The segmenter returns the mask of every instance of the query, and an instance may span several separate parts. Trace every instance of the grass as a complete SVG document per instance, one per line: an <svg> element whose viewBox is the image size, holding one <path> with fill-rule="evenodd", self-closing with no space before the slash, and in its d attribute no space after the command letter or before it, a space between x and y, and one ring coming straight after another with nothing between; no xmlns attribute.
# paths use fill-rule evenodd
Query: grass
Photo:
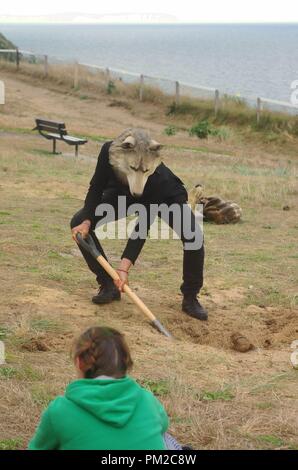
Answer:
<svg viewBox="0 0 298 470"><path fill-rule="evenodd" d="M275 447L280 447L284 445L284 441L280 438L276 436L272 435L259 435L261 436L257 436L257 440L262 444L268 445L270 448Z"/></svg>
<svg viewBox="0 0 298 470"><path fill-rule="evenodd" d="M164 129L164 133L169 136L175 135L177 132L177 130L175 126L171 125L169 126L168 126Z"/></svg>
<svg viewBox="0 0 298 470"><path fill-rule="evenodd" d="M179 290L182 272L182 252L180 242L173 240L148 240L130 276L131 285L162 322L175 335L175 341L170 342L154 330L128 299L99 308L89 301L97 285L82 261L70 236L69 219L81 207L94 166L92 161L81 161L47 155L48 143L18 129L29 129L33 113L45 109L42 99L35 104L33 99L41 90L26 83L24 96L30 95L33 109L25 117L19 103L13 101L6 114L0 114L0 128L11 128L1 135L0 173L1 177L1 220L4 224L0 225L1 283L0 339L5 341L7 365L0 367L1 422L0 445L10 448L26 447L44 408L54 396L62 394L67 383L76 377L69 354L74 337L89 326L106 324L125 332L134 360L133 375L137 381L157 395L170 415L171 431L179 440L199 449L297 448L297 374L289 364L289 345L297 336L297 260L295 253L297 234L297 157L286 145L281 154L272 147L262 150L256 144L252 152L246 143L207 140L202 148L179 127L176 135L164 136L168 144L164 150L164 161L189 187L200 181L208 195L215 192L227 199L235 200L243 208L243 222L233 226L217 226L209 223L204 226L206 248L205 283L200 300L208 307L210 320L203 324L182 314L180 310L181 296ZM62 93L57 94L52 90L48 112L73 123L76 133L83 135L113 135L129 116L127 109L96 103L97 114L90 100L82 100L75 94L67 95L59 110ZM231 350L230 334L239 331L249 338L257 349L244 354ZM104 246L115 267L125 245L125 241L107 240ZM38 338L51 346L45 351L22 349L22 342ZM148 126L156 126L158 138L162 137L165 125L148 118ZM89 142L87 154L96 156L99 146L95 138ZM76 122L77 109L84 118L84 128ZM113 118L101 122L100 115L106 116L107 108ZM139 114L135 114L134 123L139 124ZM290 211L283 211L283 205L289 205ZM172 118L167 117L168 126Z"/></svg>
<svg viewBox="0 0 298 470"><path fill-rule="evenodd" d="M16 438L14 439L4 439L0 440L0 451L16 450L24 448L23 447L23 442L22 438Z"/></svg>
<svg viewBox="0 0 298 470"><path fill-rule="evenodd" d="M233 393L229 390L227 389L223 389L225 390L209 391L203 391L200 395L200 400L205 401L216 401L220 400L225 401L231 401L235 397Z"/></svg>
<svg viewBox="0 0 298 470"><path fill-rule="evenodd" d="M31 388L31 395L33 403L37 405L43 409L46 408L53 399L56 396L50 392L46 390L44 386L36 385Z"/></svg>
<svg viewBox="0 0 298 470"><path fill-rule="evenodd" d="M168 395L170 392L170 385L167 381L163 380L156 381L148 379L144 379L141 381L141 385L146 388L150 390L155 395L160 397Z"/></svg>
<svg viewBox="0 0 298 470"><path fill-rule="evenodd" d="M273 403L269 402L261 402L256 404L256 407L261 410L269 410L273 408L274 407Z"/></svg>
<svg viewBox="0 0 298 470"><path fill-rule="evenodd" d="M298 117L283 113L264 111L261 116L259 123L257 125L255 110L244 104L240 107L232 100L228 100L222 101L222 105L216 117L214 115L214 103L210 100L201 100L184 98L179 105L173 103L168 106L167 113L168 116L186 117L192 117L195 123L202 122L209 122L209 126L213 125L218 126L228 125L232 127L244 128L249 127L251 131L261 134L265 140L270 141L278 140L282 133L287 133L294 136L298 136ZM197 133L196 131L198 124L195 125L190 132Z"/></svg>
<svg viewBox="0 0 298 470"><path fill-rule="evenodd" d="M62 328L61 323L54 320L42 318L36 318L38 319L33 319L30 324L31 329L38 332L54 332L61 331Z"/></svg>
<svg viewBox="0 0 298 470"><path fill-rule="evenodd" d="M266 143L275 142L287 142L289 136L298 137L298 116L293 116L286 113L264 110L258 124L256 120L256 111L248 105L241 98L224 95L220 101L220 108L216 117L214 113L214 99L203 99L181 96L179 104L173 103L173 97L162 92L159 88L145 84L143 91L143 103L152 104L163 109L164 114L175 120L178 127L185 125L185 117L192 129L199 122L208 120L213 127L214 132L220 140L230 139L230 128L241 130L249 138L259 139ZM98 99L98 95L107 96L123 104L125 99L134 101L139 100L141 86L137 83L126 84L123 80L115 79L107 81L106 74L102 71L92 72L83 66L79 66L79 86L74 88L74 70L73 65L64 65L50 64L49 73L45 78L43 65L38 63L30 63L23 61L17 75L26 78L32 78L46 86L53 87L61 93L72 93L77 96L80 101L85 101ZM0 66L2 70L15 72L15 64L0 59ZM175 135L175 126L171 123L165 130L166 135ZM127 103L126 108L131 109L131 104Z"/></svg>
<svg viewBox="0 0 298 470"><path fill-rule="evenodd" d="M42 379L43 377L42 373L30 365L23 364L21 368L19 368L8 366L0 366L0 375L1 379L5 379L7 380L12 379L16 379L22 381L26 380L30 382L43 380Z"/></svg>
<svg viewBox="0 0 298 470"><path fill-rule="evenodd" d="M0 340L2 340L2 341L6 338L9 333L9 332L8 328L0 326Z"/></svg>
<svg viewBox="0 0 298 470"><path fill-rule="evenodd" d="M17 373L16 369L12 367L8 367L2 366L0 368L0 377L4 379L9 379L15 376Z"/></svg>

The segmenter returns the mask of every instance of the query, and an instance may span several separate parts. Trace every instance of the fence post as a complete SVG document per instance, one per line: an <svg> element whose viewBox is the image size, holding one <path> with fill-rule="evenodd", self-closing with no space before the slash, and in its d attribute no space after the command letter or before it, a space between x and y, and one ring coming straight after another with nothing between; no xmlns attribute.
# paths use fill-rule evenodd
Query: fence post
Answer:
<svg viewBox="0 0 298 470"><path fill-rule="evenodd" d="M16 66L17 70L19 70L20 62L20 55L18 47L16 50Z"/></svg>
<svg viewBox="0 0 298 470"><path fill-rule="evenodd" d="M143 101L143 97L144 81L144 76L142 73L140 76L140 86L139 97L140 101Z"/></svg>
<svg viewBox="0 0 298 470"><path fill-rule="evenodd" d="M77 61L75 61L74 68L74 88L77 89L79 85L79 65Z"/></svg>
<svg viewBox="0 0 298 470"><path fill-rule="evenodd" d="M176 81L175 84L175 101L176 105L179 105L180 101L180 85L178 81Z"/></svg>
<svg viewBox="0 0 298 470"><path fill-rule="evenodd" d="M257 100L257 124L259 124L261 116L262 107L262 103L261 98L258 97Z"/></svg>
<svg viewBox="0 0 298 470"><path fill-rule="evenodd" d="M215 91L214 107L215 113L215 117L217 116L220 104L219 95L219 91L217 88Z"/></svg>
<svg viewBox="0 0 298 470"><path fill-rule="evenodd" d="M106 86L108 89L109 85L111 79L111 76L109 68L106 68L105 70Z"/></svg>
<svg viewBox="0 0 298 470"><path fill-rule="evenodd" d="M48 75L48 56L46 55L44 55L44 74L46 78Z"/></svg>

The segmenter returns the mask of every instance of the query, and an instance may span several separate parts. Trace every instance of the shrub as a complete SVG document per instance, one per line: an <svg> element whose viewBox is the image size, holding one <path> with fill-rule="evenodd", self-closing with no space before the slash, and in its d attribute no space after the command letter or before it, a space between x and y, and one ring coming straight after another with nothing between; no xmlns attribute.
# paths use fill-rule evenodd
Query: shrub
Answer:
<svg viewBox="0 0 298 470"><path fill-rule="evenodd" d="M196 124L189 130L189 134L192 136L194 135L201 139L205 139L206 138L210 135L216 137L217 137L221 140L226 140L229 136L230 135L229 131L227 127L223 127L217 128L213 127L207 119L200 121Z"/></svg>
<svg viewBox="0 0 298 470"><path fill-rule="evenodd" d="M176 134L177 130L175 126L171 125L169 126L164 129L164 133L169 136L177 135Z"/></svg>
<svg viewBox="0 0 298 470"><path fill-rule="evenodd" d="M111 79L108 83L107 88L107 92L109 95L113 94L113 93L116 89L116 87L113 81Z"/></svg>
<svg viewBox="0 0 298 470"><path fill-rule="evenodd" d="M194 135L201 139L202 139L206 138L214 132L214 130L208 120L202 120L196 124L189 130L189 134L192 136Z"/></svg>

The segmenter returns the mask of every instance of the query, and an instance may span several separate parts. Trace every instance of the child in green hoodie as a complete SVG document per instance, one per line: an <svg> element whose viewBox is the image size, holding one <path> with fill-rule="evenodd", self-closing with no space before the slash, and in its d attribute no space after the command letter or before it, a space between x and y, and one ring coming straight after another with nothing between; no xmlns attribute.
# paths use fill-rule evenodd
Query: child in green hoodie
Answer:
<svg viewBox="0 0 298 470"><path fill-rule="evenodd" d="M112 328L104 327L92 327L82 334L75 344L73 353L74 361L78 374L78 379L68 385L64 395L56 398L43 413L37 430L29 445L29 450L47 450L51 449L64 450L161 450L167 449L164 437L168 427L168 417L162 405L151 392L143 388L127 374L133 364L128 347L122 334Z"/></svg>

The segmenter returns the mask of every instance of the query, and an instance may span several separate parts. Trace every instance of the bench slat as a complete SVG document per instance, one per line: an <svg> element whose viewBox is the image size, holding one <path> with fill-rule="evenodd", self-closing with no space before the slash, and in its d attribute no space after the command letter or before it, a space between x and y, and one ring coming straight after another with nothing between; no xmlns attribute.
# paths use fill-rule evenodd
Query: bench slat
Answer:
<svg viewBox="0 0 298 470"><path fill-rule="evenodd" d="M85 139L79 138L67 135L65 136L64 136L62 140L66 141L67 142L71 142L69 143L73 142L74 144L77 143L85 143L88 141Z"/></svg>
<svg viewBox="0 0 298 470"><path fill-rule="evenodd" d="M44 132L59 132L60 135L66 135L67 133L66 129L60 129L59 127L39 125L37 126L37 130Z"/></svg>
<svg viewBox="0 0 298 470"><path fill-rule="evenodd" d="M36 120L36 124L39 125L47 125L55 127L61 127L65 128L65 123L63 122L59 122L55 121L45 120L37 118Z"/></svg>
<svg viewBox="0 0 298 470"><path fill-rule="evenodd" d="M45 135L51 138L54 138L59 140L63 140L60 134L50 133L46 134Z"/></svg>

